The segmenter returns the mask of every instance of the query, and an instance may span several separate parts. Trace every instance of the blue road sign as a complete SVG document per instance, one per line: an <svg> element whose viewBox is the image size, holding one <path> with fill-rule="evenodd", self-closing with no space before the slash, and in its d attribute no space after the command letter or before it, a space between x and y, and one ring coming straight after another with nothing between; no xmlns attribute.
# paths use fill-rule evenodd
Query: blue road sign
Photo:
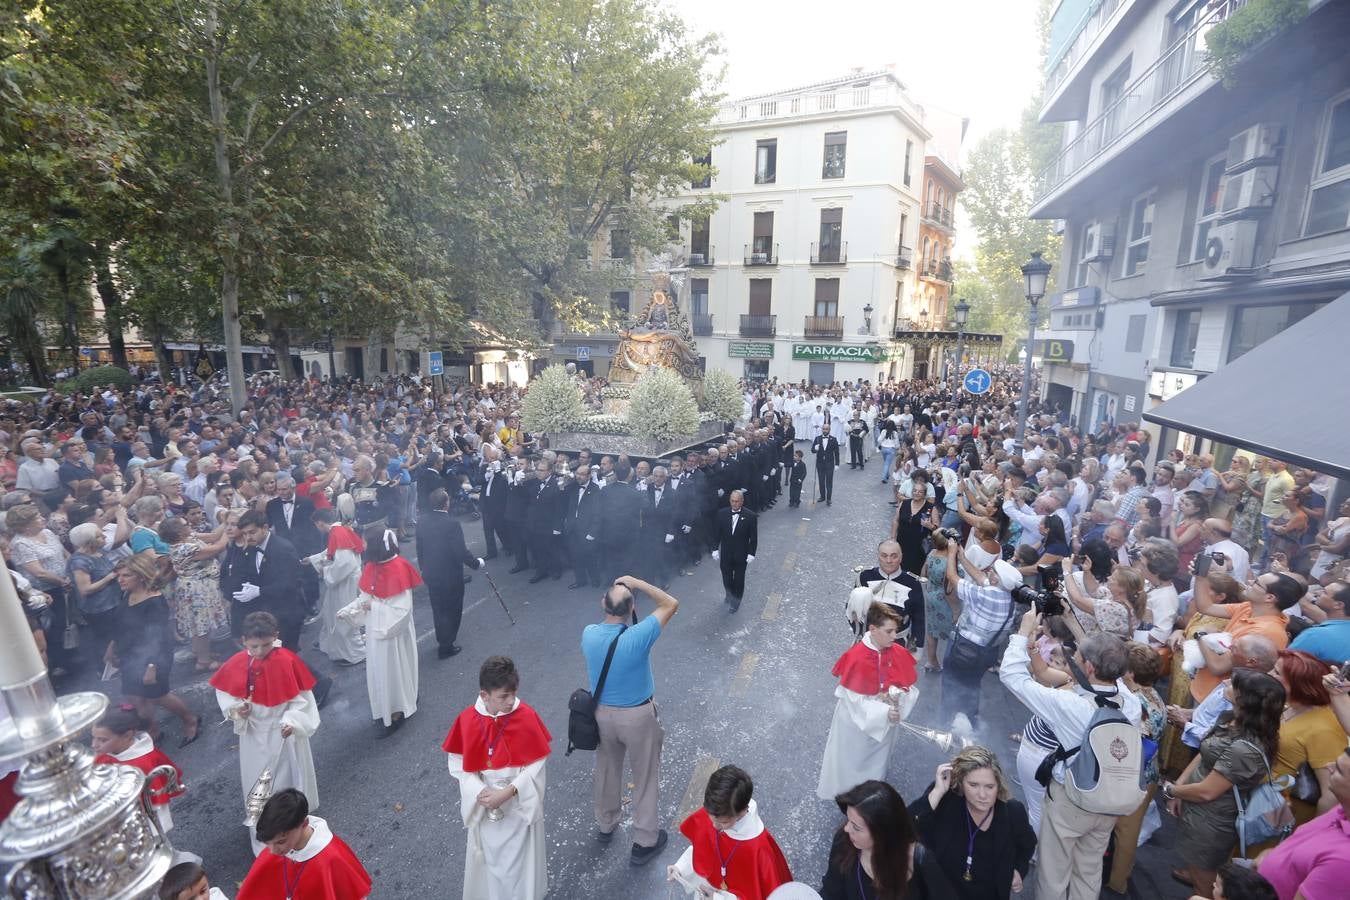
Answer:
<svg viewBox="0 0 1350 900"><path fill-rule="evenodd" d="M435 376L443 375L443 355L442 351L428 351L428 375Z"/></svg>
<svg viewBox="0 0 1350 900"><path fill-rule="evenodd" d="M578 361L591 361L591 348L588 346L576 346L576 357Z"/></svg>
<svg viewBox="0 0 1350 900"><path fill-rule="evenodd" d="M963 380L964 389L971 394L978 395L986 392L992 387L992 378L986 370L976 368L966 373Z"/></svg>

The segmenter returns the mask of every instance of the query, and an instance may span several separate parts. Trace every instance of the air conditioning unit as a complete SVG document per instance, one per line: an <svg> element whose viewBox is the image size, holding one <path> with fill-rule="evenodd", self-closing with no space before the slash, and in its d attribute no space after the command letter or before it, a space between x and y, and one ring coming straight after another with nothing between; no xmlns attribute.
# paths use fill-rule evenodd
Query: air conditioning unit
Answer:
<svg viewBox="0 0 1350 900"><path fill-rule="evenodd" d="M1206 243L1203 262L1205 277L1218 278L1239 274L1254 266L1258 222L1249 218L1219 223L1211 228Z"/></svg>
<svg viewBox="0 0 1350 900"><path fill-rule="evenodd" d="M751 260L753 264L767 264L769 257L768 253L757 252L752 253Z"/></svg>
<svg viewBox="0 0 1350 900"><path fill-rule="evenodd" d="M1278 167L1267 165L1247 169L1238 173L1226 176L1220 214L1226 217L1241 217L1259 213L1272 207L1275 199L1275 186L1278 174Z"/></svg>
<svg viewBox="0 0 1350 900"><path fill-rule="evenodd" d="M1278 161L1282 131L1280 124L1267 123L1255 125L1233 136L1229 142L1226 158L1226 172L1231 175L1255 166L1265 165Z"/></svg>
<svg viewBox="0 0 1350 900"><path fill-rule="evenodd" d="M701 253L691 253L689 259L689 264L695 266L701 266L706 264L706 255Z"/></svg>
<svg viewBox="0 0 1350 900"><path fill-rule="evenodd" d="M1086 262L1109 260L1114 255L1116 235L1115 225L1111 223L1094 223L1085 230L1085 245L1082 260Z"/></svg>

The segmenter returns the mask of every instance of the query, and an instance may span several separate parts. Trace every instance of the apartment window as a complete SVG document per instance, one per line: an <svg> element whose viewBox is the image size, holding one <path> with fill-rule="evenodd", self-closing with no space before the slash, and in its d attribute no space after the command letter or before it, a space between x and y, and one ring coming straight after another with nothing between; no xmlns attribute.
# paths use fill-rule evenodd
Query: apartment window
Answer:
<svg viewBox="0 0 1350 900"><path fill-rule="evenodd" d="M773 251L773 234L774 212L756 212L754 215L752 253L772 255Z"/></svg>
<svg viewBox="0 0 1350 900"><path fill-rule="evenodd" d="M755 382L759 382L767 380L769 376L769 360L747 359L743 361L743 377L748 381Z"/></svg>
<svg viewBox="0 0 1350 900"><path fill-rule="evenodd" d="M1147 316L1142 314L1129 316L1127 326L1127 333L1125 343L1125 352L1142 352Z"/></svg>
<svg viewBox="0 0 1350 900"><path fill-rule="evenodd" d="M777 114L777 101L762 101L759 106L759 112L760 116L765 117L773 116Z"/></svg>
<svg viewBox="0 0 1350 900"><path fill-rule="evenodd" d="M842 208L821 209L820 224L819 259L822 262L837 262L841 259L842 213Z"/></svg>
<svg viewBox="0 0 1350 900"><path fill-rule="evenodd" d="M771 295L772 279L749 279L749 315L756 316L766 316L771 314Z"/></svg>
<svg viewBox="0 0 1350 900"><path fill-rule="evenodd" d="M913 142L907 139L905 152L903 174L903 182L905 186L911 186L911 175L913 148Z"/></svg>
<svg viewBox="0 0 1350 900"><path fill-rule="evenodd" d="M711 174L712 154L710 148L706 153L693 159L693 163L697 166L704 167L704 171L701 177L691 183L691 188L697 189L704 188L709 188L711 184Z"/></svg>
<svg viewBox="0 0 1350 900"><path fill-rule="evenodd" d="M1328 114L1316 172L1311 184L1310 201L1305 235L1310 236L1350 228L1350 95L1343 95L1331 104Z"/></svg>
<svg viewBox="0 0 1350 900"><path fill-rule="evenodd" d="M1155 205L1155 196L1152 191L1134 200L1131 208L1128 237L1123 272L1126 277L1143 273L1148 259Z"/></svg>
<svg viewBox="0 0 1350 900"><path fill-rule="evenodd" d="M922 240L920 258L920 271L926 270L929 266L930 260L929 261L930 240L926 235Z"/></svg>
<svg viewBox="0 0 1350 900"><path fill-rule="evenodd" d="M666 235L668 243L677 244L680 242L680 219L678 215L671 214L666 217Z"/></svg>
<svg viewBox="0 0 1350 900"><path fill-rule="evenodd" d="M1108 143L1118 134L1124 118L1124 103L1117 103L1124 95L1130 75L1131 60L1127 59L1103 83L1100 90L1102 123L1102 145Z"/></svg>
<svg viewBox="0 0 1350 900"><path fill-rule="evenodd" d="M899 246L903 248L906 244L907 222L908 218L907 213L901 213L899 231Z"/></svg>
<svg viewBox="0 0 1350 900"><path fill-rule="evenodd" d="M777 144L776 139L758 141L756 147L756 159L755 184L771 184L776 182L776 158Z"/></svg>
<svg viewBox="0 0 1350 900"><path fill-rule="evenodd" d="M1285 305L1242 307L1235 311L1227 362L1231 362L1268 339L1285 330L1322 307L1325 303L1304 303L1295 305Z"/></svg>
<svg viewBox="0 0 1350 900"><path fill-rule="evenodd" d="M1090 263L1088 259L1088 252L1090 240L1089 233L1097 226L1095 222L1090 222L1081 227L1074 249L1074 256L1076 263L1072 269L1074 276L1072 287L1078 287L1087 285L1090 271Z"/></svg>
<svg viewBox="0 0 1350 900"><path fill-rule="evenodd" d="M709 246L710 230L709 216L704 215L694 220L691 224L691 242L690 247L692 255L701 255L705 262L710 258Z"/></svg>
<svg viewBox="0 0 1350 900"><path fill-rule="evenodd" d="M836 278L821 278L815 280L815 310L814 315L818 317L836 317L838 313L838 306L840 279Z"/></svg>
<svg viewBox="0 0 1350 900"><path fill-rule="evenodd" d="M900 323L903 304L903 292L904 282L896 281L892 321L898 329Z"/></svg>
<svg viewBox="0 0 1350 900"><path fill-rule="evenodd" d="M631 249L629 233L627 229L615 228L610 231L610 259L625 259L629 257Z"/></svg>
<svg viewBox="0 0 1350 900"><path fill-rule="evenodd" d="M696 315L707 315L708 309L708 300L709 280L704 278L691 279L691 314Z"/></svg>
<svg viewBox="0 0 1350 900"><path fill-rule="evenodd" d="M387 348L381 348L380 353L380 373L388 373L388 352Z"/></svg>
<svg viewBox="0 0 1350 900"><path fill-rule="evenodd" d="M847 132L834 132L825 134L824 139L824 153L822 177L827 179L838 178L843 178L845 174Z"/></svg>
<svg viewBox="0 0 1350 900"><path fill-rule="evenodd" d="M1187 369L1193 368L1199 333L1201 310L1184 310L1176 313L1175 317L1170 362L1171 366Z"/></svg>
<svg viewBox="0 0 1350 900"><path fill-rule="evenodd" d="M612 291L610 294L610 302L612 311L622 313L626 315L630 312L630 292L626 291Z"/></svg>
<svg viewBox="0 0 1350 900"><path fill-rule="evenodd" d="M1190 260L1199 261L1204 259L1206 246L1211 228L1218 222L1222 210L1221 205L1226 163L1226 155L1222 154L1205 163L1202 174Z"/></svg>

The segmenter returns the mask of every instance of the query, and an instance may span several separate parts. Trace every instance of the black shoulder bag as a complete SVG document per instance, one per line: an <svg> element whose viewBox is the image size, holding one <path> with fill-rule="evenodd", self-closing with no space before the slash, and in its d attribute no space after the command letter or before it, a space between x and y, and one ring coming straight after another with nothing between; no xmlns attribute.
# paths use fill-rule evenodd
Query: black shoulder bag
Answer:
<svg viewBox="0 0 1350 900"><path fill-rule="evenodd" d="M599 702L619 639L628 626L624 624L610 645L596 685L594 696L585 688L579 688L572 693L569 699L568 747L564 755L570 755L574 749L593 751L598 747L600 740L598 725L595 715Z"/></svg>

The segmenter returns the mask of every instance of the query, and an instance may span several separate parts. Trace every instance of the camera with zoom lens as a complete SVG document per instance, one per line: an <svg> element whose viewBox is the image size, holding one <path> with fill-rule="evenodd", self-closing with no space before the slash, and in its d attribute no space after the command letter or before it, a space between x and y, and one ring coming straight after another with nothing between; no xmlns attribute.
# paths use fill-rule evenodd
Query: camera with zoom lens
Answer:
<svg viewBox="0 0 1350 900"><path fill-rule="evenodd" d="M1047 566L1041 565L1036 566L1042 587L1040 591L1021 584L1010 592L1015 603L1034 606L1036 612L1044 616L1062 615L1066 610L1062 595L1063 568L1061 563L1057 562Z"/></svg>
<svg viewBox="0 0 1350 900"><path fill-rule="evenodd" d="M947 527L938 529L938 533L942 534L948 541L959 543L960 541L960 534L958 530L954 528Z"/></svg>
<svg viewBox="0 0 1350 900"><path fill-rule="evenodd" d="M1213 563L1225 564L1226 560L1226 556L1221 552L1214 551L1209 553L1202 554L1196 557L1194 570L1197 577L1206 577Z"/></svg>

